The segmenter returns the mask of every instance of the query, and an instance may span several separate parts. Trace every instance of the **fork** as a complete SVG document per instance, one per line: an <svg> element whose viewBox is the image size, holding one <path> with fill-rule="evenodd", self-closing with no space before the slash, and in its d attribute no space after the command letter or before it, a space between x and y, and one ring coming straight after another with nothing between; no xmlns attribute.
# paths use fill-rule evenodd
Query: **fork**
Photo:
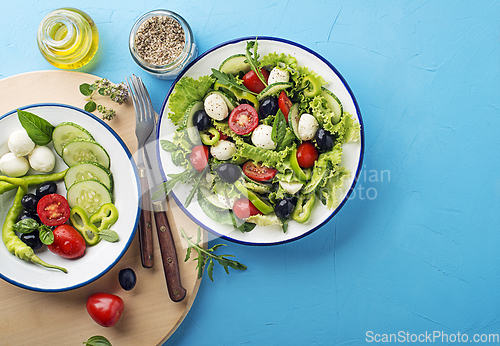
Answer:
<svg viewBox="0 0 500 346"><path fill-rule="evenodd" d="M139 234L140 249L142 266L145 268L152 268L154 264L153 255L151 200L146 167L144 157L144 148L146 141L152 132L155 124L153 109L145 87L141 79L132 74L130 81L126 78L126 82L134 105L136 117L136 129L135 131L138 143L137 164L140 180L142 193L141 202L141 210L138 230Z"/></svg>

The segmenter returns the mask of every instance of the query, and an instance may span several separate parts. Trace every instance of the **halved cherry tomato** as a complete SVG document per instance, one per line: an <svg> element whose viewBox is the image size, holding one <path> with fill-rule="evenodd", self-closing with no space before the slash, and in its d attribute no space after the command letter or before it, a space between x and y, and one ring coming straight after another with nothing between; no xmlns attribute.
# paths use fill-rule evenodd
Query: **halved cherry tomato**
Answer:
<svg viewBox="0 0 500 346"><path fill-rule="evenodd" d="M37 205L37 213L42 223L48 226L56 226L64 224L69 218L70 214L70 208L68 203L65 197L61 195L53 193L45 196L40 199Z"/></svg>
<svg viewBox="0 0 500 346"><path fill-rule="evenodd" d="M115 325L119 320L124 309L124 304L123 300L119 297L115 295L107 293L103 293L95 293L88 297L86 305L87 310L92 319L97 323L102 326L107 327L111 327Z"/></svg>
<svg viewBox="0 0 500 346"><path fill-rule="evenodd" d="M310 168L314 166L314 162L318 159L318 152L313 143L309 142L304 142L298 147L296 156L300 167L305 168Z"/></svg>
<svg viewBox="0 0 500 346"><path fill-rule="evenodd" d="M236 216L240 219L245 220L249 217L254 215L261 214L262 214L254 205L250 200L244 197L235 201L234 205L233 206L233 211Z"/></svg>
<svg viewBox="0 0 500 346"><path fill-rule="evenodd" d="M190 155L190 161L193 166L197 171L201 173L206 166L207 166L208 162L209 151L207 146L203 145L198 145L194 147L193 148Z"/></svg>
<svg viewBox="0 0 500 346"><path fill-rule="evenodd" d="M237 134L241 135L245 135L250 133L258 126L259 120L258 114L256 110L251 106L247 104L242 104L234 108L229 117L229 127Z"/></svg>
<svg viewBox="0 0 500 346"><path fill-rule="evenodd" d="M242 78L244 86L249 90L252 92L256 93L260 93L261 91L265 89L265 86L262 82L257 74L252 70L248 72L242 77ZM266 83L267 83L269 76L269 72L261 67L260 71L262 74Z"/></svg>
<svg viewBox="0 0 500 346"><path fill-rule="evenodd" d="M59 226L55 228L53 232L54 236L54 240L52 244L48 245L48 249L52 252L60 256L65 258L72 259L78 258L84 255L86 248L86 244L84 239L80 233L70 225L65 224Z"/></svg>
<svg viewBox="0 0 500 346"><path fill-rule="evenodd" d="M263 167L260 163L256 163L252 161L247 161L243 166L243 171L245 175L249 178L253 180L260 181L267 181L272 179L277 173L277 169L272 168L264 166Z"/></svg>
<svg viewBox="0 0 500 346"><path fill-rule="evenodd" d="M280 96L279 94L278 104L280 109L284 115L287 122L288 122L288 114L290 109L293 105L293 104L285 92L286 91L281 91Z"/></svg>

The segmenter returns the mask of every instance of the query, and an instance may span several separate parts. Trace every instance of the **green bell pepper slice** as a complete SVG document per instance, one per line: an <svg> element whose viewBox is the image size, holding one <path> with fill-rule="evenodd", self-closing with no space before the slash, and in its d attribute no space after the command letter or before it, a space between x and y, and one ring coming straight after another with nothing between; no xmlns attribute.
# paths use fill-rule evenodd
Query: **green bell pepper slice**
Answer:
<svg viewBox="0 0 500 346"><path fill-rule="evenodd" d="M98 231L102 231L111 227L118 220L119 214L117 209L113 203L106 203L101 206L99 210L90 217L90 223L94 225L99 224L98 228L97 226Z"/></svg>
<svg viewBox="0 0 500 346"><path fill-rule="evenodd" d="M101 239L99 235L99 231L97 227L90 221L84 209L78 206L74 206L70 212L70 220L73 226L83 237L88 246L92 246L97 244Z"/></svg>
<svg viewBox="0 0 500 346"><path fill-rule="evenodd" d="M215 144L219 141L220 137L220 134L218 130L213 127L211 127L206 130L200 132L200 135L202 143L206 145L210 145L210 146Z"/></svg>
<svg viewBox="0 0 500 346"><path fill-rule="evenodd" d="M302 195L299 197L295 208L292 213L292 219L300 223L304 223L308 221L311 215L311 213L315 205L316 198L314 193L308 196L308 200L304 203L306 196Z"/></svg>

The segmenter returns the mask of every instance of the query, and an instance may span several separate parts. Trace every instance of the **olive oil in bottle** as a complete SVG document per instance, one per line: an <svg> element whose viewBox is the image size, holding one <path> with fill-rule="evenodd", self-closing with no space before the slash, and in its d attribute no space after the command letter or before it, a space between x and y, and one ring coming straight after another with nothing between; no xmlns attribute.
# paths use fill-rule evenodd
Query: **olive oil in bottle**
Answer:
<svg viewBox="0 0 500 346"><path fill-rule="evenodd" d="M99 40L97 27L92 19L83 11L73 8L62 8L49 13L42 21L39 26L37 36L38 46L42 54L47 61L56 67L63 69L76 69L85 65L93 58L98 48Z"/></svg>

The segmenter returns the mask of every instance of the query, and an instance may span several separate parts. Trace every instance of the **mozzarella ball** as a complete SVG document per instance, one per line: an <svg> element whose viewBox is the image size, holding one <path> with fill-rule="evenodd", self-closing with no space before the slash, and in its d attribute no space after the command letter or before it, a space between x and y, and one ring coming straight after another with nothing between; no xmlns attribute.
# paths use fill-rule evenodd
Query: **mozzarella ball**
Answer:
<svg viewBox="0 0 500 346"><path fill-rule="evenodd" d="M265 149L269 149L273 150L276 148L277 144L273 141L271 136L272 132L272 126L261 124L253 131L251 138L253 144L258 147Z"/></svg>
<svg viewBox="0 0 500 346"><path fill-rule="evenodd" d="M210 151L211 155L217 159L222 161L231 159L234 154L236 151L236 147L234 143L226 140L219 140L215 145L211 146Z"/></svg>
<svg viewBox="0 0 500 346"><path fill-rule="evenodd" d="M24 156L29 154L34 148L35 144L28 135L26 131L23 129L19 130L13 131L9 137L8 142L8 147L11 152L17 156Z"/></svg>
<svg viewBox="0 0 500 346"><path fill-rule="evenodd" d="M204 108L207 114L212 118L216 120L220 121L226 118L229 114L227 105L223 98L219 94L213 93L206 98L204 102Z"/></svg>
<svg viewBox="0 0 500 346"><path fill-rule="evenodd" d="M30 166L35 170L41 172L46 173L52 171L55 165L55 156L53 152L48 147L44 146L36 146L33 150L28 157Z"/></svg>
<svg viewBox="0 0 500 346"><path fill-rule="evenodd" d="M219 194L217 194L219 202L225 206L231 209L233 208L236 198L227 198L226 196Z"/></svg>
<svg viewBox="0 0 500 346"><path fill-rule="evenodd" d="M17 156L13 153L9 152L0 158L0 170L6 175L13 177L20 177L25 175L28 171L30 167L28 161L25 157L21 156Z"/></svg>
<svg viewBox="0 0 500 346"><path fill-rule="evenodd" d="M315 117L307 113L305 113L301 115L298 126L298 134L300 139L304 141L311 140L313 139L319 127L318 121L317 121Z"/></svg>
<svg viewBox="0 0 500 346"><path fill-rule="evenodd" d="M268 78L268 84L270 85L279 82L288 82L289 80L289 73L288 71L277 68L273 68Z"/></svg>

